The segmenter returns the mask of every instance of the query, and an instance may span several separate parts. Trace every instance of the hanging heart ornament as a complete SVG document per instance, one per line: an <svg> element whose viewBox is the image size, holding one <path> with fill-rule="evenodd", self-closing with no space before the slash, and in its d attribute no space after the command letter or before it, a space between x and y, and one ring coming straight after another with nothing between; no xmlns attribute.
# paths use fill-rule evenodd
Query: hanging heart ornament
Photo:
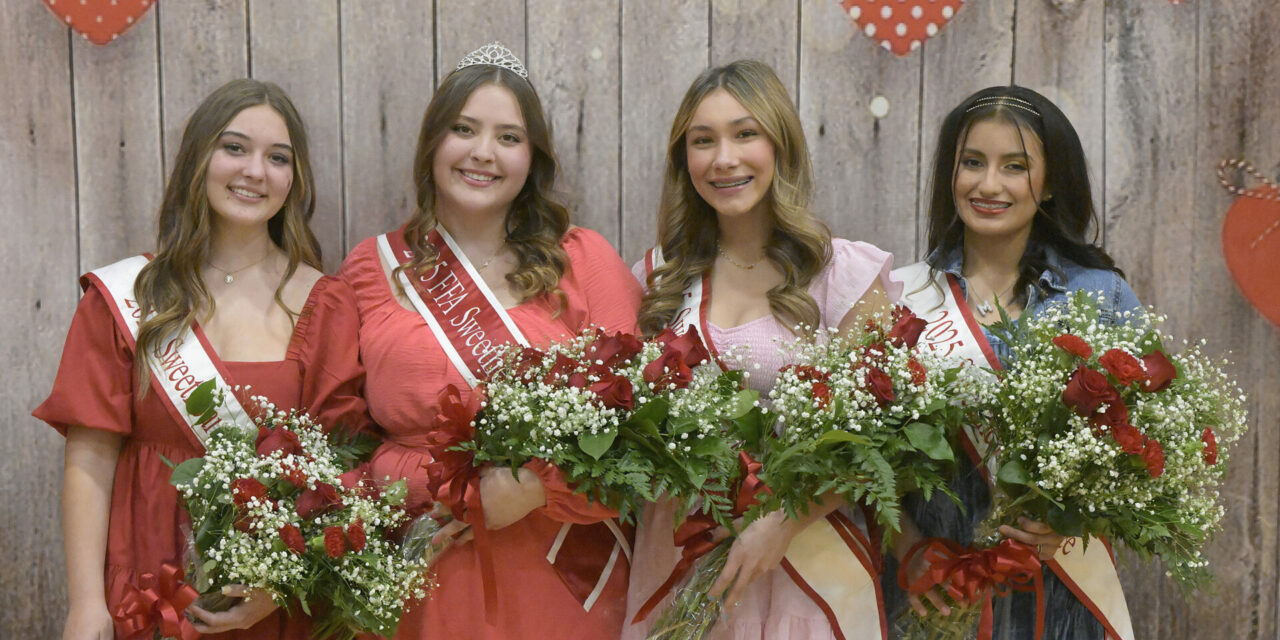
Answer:
<svg viewBox="0 0 1280 640"><path fill-rule="evenodd" d="M964 5L965 0L841 0L841 5L857 27L867 36L879 42L881 46L899 56L905 56L920 48L925 40L938 34Z"/></svg>
<svg viewBox="0 0 1280 640"><path fill-rule="evenodd" d="M92 43L99 45L109 44L140 20L142 16L155 4L155 0L43 0L44 4L57 16L62 23L69 26Z"/></svg>
<svg viewBox="0 0 1280 640"><path fill-rule="evenodd" d="M1275 325L1280 326L1280 186L1269 180L1246 161L1230 159L1222 161L1218 168L1219 179L1224 188L1237 197L1227 213L1222 232L1223 253L1228 269L1241 292L1258 311ZM1228 170L1239 170L1258 181L1259 186L1247 188L1238 185L1227 177Z"/></svg>

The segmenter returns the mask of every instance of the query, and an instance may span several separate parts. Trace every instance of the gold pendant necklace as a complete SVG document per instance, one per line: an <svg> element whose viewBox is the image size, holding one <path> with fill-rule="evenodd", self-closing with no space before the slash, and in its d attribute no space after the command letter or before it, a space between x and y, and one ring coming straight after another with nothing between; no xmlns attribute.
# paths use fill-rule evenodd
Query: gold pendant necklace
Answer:
<svg viewBox="0 0 1280 640"><path fill-rule="evenodd" d="M205 263L213 269L223 274L223 282L227 285L231 285L234 281L234 274L238 273L261 263L270 255L270 248L261 258L251 264L229 271L214 265L210 260Z"/></svg>

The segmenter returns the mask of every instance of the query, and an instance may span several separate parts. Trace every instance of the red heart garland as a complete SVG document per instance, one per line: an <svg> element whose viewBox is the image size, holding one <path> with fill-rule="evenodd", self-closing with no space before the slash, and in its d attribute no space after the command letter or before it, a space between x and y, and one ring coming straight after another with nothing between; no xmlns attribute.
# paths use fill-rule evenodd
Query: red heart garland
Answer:
<svg viewBox="0 0 1280 640"><path fill-rule="evenodd" d="M842 7L863 33L879 42L881 46L899 56L905 56L919 48L925 40L939 33L964 4L965 0L841 0Z"/></svg>
<svg viewBox="0 0 1280 640"><path fill-rule="evenodd" d="M1240 291L1259 312L1274 324L1280 327L1280 271L1276 257L1280 255L1280 188L1246 162L1239 160L1224 160L1219 166L1220 183L1237 197L1227 213L1222 232L1223 253L1227 266ZM1232 184L1224 174L1230 168L1241 169L1259 181L1261 185L1250 190Z"/></svg>
<svg viewBox="0 0 1280 640"><path fill-rule="evenodd" d="M94 44L101 45L109 44L131 27L138 22L139 18L154 4L155 0L43 0L46 6L63 22Z"/></svg>

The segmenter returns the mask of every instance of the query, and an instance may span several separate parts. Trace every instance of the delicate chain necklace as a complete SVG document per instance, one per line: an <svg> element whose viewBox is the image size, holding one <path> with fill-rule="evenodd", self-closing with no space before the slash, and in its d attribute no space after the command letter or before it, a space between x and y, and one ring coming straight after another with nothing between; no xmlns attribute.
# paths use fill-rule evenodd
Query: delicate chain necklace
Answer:
<svg viewBox="0 0 1280 640"><path fill-rule="evenodd" d="M755 268L760 260L759 257L756 261L746 264L741 263L733 259L717 242L717 249L718 255L722 257L727 261L734 266L744 270L751 270Z"/></svg>
<svg viewBox="0 0 1280 640"><path fill-rule="evenodd" d="M490 256L479 265L476 269L477 272L481 271L488 267L491 261L497 257L506 247L505 239Z"/></svg>
<svg viewBox="0 0 1280 640"><path fill-rule="evenodd" d="M211 261L207 261L208 266L223 274L223 280L226 285L231 285L234 281L234 274L235 274L262 263L271 253L270 248L268 248L268 251L259 259L245 266L229 271L214 265Z"/></svg>
<svg viewBox="0 0 1280 640"><path fill-rule="evenodd" d="M990 316L995 310L990 301L984 301L975 305L969 294L973 287L966 288L966 299L981 316ZM1005 298L1013 289L1017 282L1016 279L1009 287L999 294L992 297L992 299Z"/></svg>

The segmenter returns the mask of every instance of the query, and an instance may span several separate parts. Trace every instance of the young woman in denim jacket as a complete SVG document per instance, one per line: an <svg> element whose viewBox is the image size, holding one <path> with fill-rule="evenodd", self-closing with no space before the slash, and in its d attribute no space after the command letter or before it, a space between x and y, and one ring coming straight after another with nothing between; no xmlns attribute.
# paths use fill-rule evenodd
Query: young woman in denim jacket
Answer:
<svg viewBox="0 0 1280 640"><path fill-rule="evenodd" d="M985 328L1000 319L996 301L1012 317L1036 313L1076 291L1085 290L1101 294L1104 320L1120 323L1130 313L1141 313L1140 303L1110 256L1087 234L1096 217L1083 149L1073 126L1055 105L1033 90L1015 86L990 87L971 95L946 116L939 135L933 171L926 264L902 268L905 303L914 295L926 297L950 281L959 285L948 290L959 310L977 326L997 359L1007 364L1012 351ZM975 526L987 516L991 502L988 484L966 456L961 456L962 468L951 484L964 509L940 493L926 503L917 494L906 501L905 534L894 550L899 558L921 537L946 537L965 545L972 544ZM1045 565L1046 639L1101 639L1108 636L1131 637L1127 612L1118 586L1106 595L1112 616L1092 612L1100 607L1065 583ZM1034 637L1036 607L1033 593L1019 593L996 600L995 638L1020 639ZM1052 560L1065 540L1046 524L1023 519L1015 526L1001 526L1000 533L1038 548L1042 560ZM947 609L935 592L925 594L929 607L898 589L895 565L885 572L884 583L890 618L910 605L922 613L935 607L945 614ZM914 558L908 573L914 577L924 570ZM906 275L914 268L921 285L914 285Z"/></svg>

